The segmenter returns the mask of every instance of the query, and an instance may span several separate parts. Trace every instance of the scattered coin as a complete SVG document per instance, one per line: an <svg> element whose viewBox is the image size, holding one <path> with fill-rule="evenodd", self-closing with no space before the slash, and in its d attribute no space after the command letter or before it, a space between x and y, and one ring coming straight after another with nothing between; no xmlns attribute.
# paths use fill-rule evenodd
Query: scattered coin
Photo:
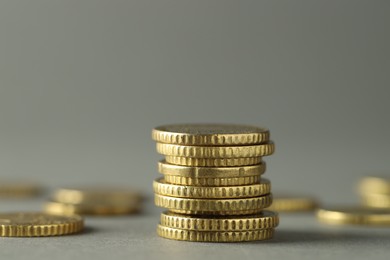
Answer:
<svg viewBox="0 0 390 260"><path fill-rule="evenodd" d="M274 196L273 201L271 206L266 209L272 210L278 212L294 212L311 211L315 210L318 206L318 202L313 198L309 197L304 197L284 196Z"/></svg>
<svg viewBox="0 0 390 260"><path fill-rule="evenodd" d="M83 229L84 223L82 218L76 215L70 216L64 216L41 213L4 213L0 215L0 236L5 237L30 237L53 236L65 235L79 232Z"/></svg>
<svg viewBox="0 0 390 260"><path fill-rule="evenodd" d="M367 225L390 225L390 210L377 210L373 209L363 208L339 207L341 208L319 209L317 212L317 218L322 222L330 224L344 224Z"/></svg>

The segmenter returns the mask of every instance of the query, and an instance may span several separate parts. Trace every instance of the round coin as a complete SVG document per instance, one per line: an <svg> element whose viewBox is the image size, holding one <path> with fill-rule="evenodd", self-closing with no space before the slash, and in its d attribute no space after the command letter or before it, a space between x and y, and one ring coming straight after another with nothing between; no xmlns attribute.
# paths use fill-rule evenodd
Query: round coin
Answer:
<svg viewBox="0 0 390 260"><path fill-rule="evenodd" d="M33 197L39 195L42 191L42 187L36 184L20 181L14 181L0 180L0 198L20 198Z"/></svg>
<svg viewBox="0 0 390 260"><path fill-rule="evenodd" d="M48 201L44 206L44 211L48 213L54 214L69 215L77 214L84 215L122 215L127 214L136 213L140 211L140 207L139 203L130 203L126 204L118 203L90 203L74 204L64 203L53 201Z"/></svg>
<svg viewBox="0 0 390 260"><path fill-rule="evenodd" d="M164 181L171 184L191 186L227 186L250 185L259 183L261 179L261 175L247 176L242 177L222 178L192 178L173 175L164 175Z"/></svg>
<svg viewBox="0 0 390 260"><path fill-rule="evenodd" d="M192 158L188 157L168 156L164 156L167 163L186 166L210 167L224 167L241 166L256 165L262 163L262 157L236 158Z"/></svg>
<svg viewBox="0 0 390 260"><path fill-rule="evenodd" d="M84 223L82 218L76 215L72 216L64 216L41 213L10 213L4 214L0 214L0 236L5 237L31 237L52 236L56 236L70 234L80 232L83 228Z"/></svg>
<svg viewBox="0 0 390 260"><path fill-rule="evenodd" d="M161 225L166 227L189 230L206 231L244 231L275 228L279 222L278 214L270 211L263 211L255 215L237 216L207 216L185 215L173 213L168 211L161 214Z"/></svg>
<svg viewBox="0 0 390 260"><path fill-rule="evenodd" d="M260 183L250 185L240 186L214 187L185 186L181 185L177 185L166 183L163 178L157 178L153 184L154 192L161 195L173 197L190 198L202 198L206 199L223 198L227 199L230 198L242 198L255 197L270 194L271 185L269 180L262 178Z"/></svg>
<svg viewBox="0 0 390 260"><path fill-rule="evenodd" d="M193 158L239 158L258 157L267 156L273 154L275 148L273 142L264 143L264 144L241 146L221 146L217 147L207 146L187 146L171 144L159 143L156 144L156 148L158 153L168 156L186 157Z"/></svg>
<svg viewBox="0 0 390 260"><path fill-rule="evenodd" d="M367 206L368 207L377 208L390 209L390 195L377 194L373 193L370 193L362 195L362 199L363 205Z"/></svg>
<svg viewBox="0 0 390 260"><path fill-rule="evenodd" d="M322 222L330 224L344 224L367 225L381 225L386 226L390 225L390 210L379 210L363 208L339 207L341 208L325 209L319 209L317 212L317 218Z"/></svg>
<svg viewBox="0 0 390 260"><path fill-rule="evenodd" d="M204 167L184 166L166 163L164 160L158 163L158 168L159 172L165 175L175 175L184 177L195 178L209 178L207 177L216 178L227 178L248 176L259 175L263 174L266 169L266 165L264 161L259 164L247 166L225 167Z"/></svg>
<svg viewBox="0 0 390 260"><path fill-rule="evenodd" d="M157 231L158 235L164 238L176 240L198 242L236 242L253 241L271 239L274 233L274 229L264 229L245 231L206 231L188 230L172 228L158 225Z"/></svg>
<svg viewBox="0 0 390 260"><path fill-rule="evenodd" d="M161 207L166 208L174 212L181 213L194 212L194 214L199 214L201 213L226 215L239 214L247 214L248 211L258 211L267 207L272 204L272 195L270 194L263 196L255 197L251 198L231 199L202 199L180 198L166 196L155 194L155 205Z"/></svg>
<svg viewBox="0 0 390 260"><path fill-rule="evenodd" d="M311 211L315 210L318 206L318 204L316 200L312 198L308 197L303 197L285 196L281 197L277 196L274 196L273 201L271 206L266 209L271 210L278 212L294 212Z"/></svg>
<svg viewBox="0 0 390 260"><path fill-rule="evenodd" d="M379 177L369 176L371 177L366 177L362 178L359 184L359 190L361 194L373 193L380 194L385 194L390 195L390 177Z"/></svg>
<svg viewBox="0 0 390 260"><path fill-rule="evenodd" d="M136 203L141 200L141 194L129 188L115 187L109 187L103 186L101 187L92 187L70 188L61 188L56 190L52 196L52 199L55 201L64 203L75 204L94 202L98 201L101 203L105 203L109 204L114 203Z"/></svg>
<svg viewBox="0 0 390 260"><path fill-rule="evenodd" d="M257 144L269 141L269 130L264 128L245 125L223 124L177 124L173 125L166 125L153 128L152 135L153 140L163 143L183 145L202 145L206 146L243 145Z"/></svg>

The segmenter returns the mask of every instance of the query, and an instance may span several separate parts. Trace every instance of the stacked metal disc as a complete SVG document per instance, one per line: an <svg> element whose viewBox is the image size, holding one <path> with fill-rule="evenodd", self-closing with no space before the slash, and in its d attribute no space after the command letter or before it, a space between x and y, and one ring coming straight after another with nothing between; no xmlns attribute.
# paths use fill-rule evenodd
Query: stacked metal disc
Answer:
<svg viewBox="0 0 390 260"><path fill-rule="evenodd" d="M157 143L157 152L165 156L165 160L159 162L158 166L159 172L165 176L154 181L155 205L169 210L161 214L161 221L157 229L158 234L164 238L189 241L210 242L232 242L262 240L272 238L275 228L279 221L277 213L263 210L272 204L271 186L268 180L261 177L266 168L263 156L271 155L274 151L274 144L269 138L269 131L263 128L241 125L207 124L188 124L184 125L168 125L157 127L152 131L152 137Z"/></svg>

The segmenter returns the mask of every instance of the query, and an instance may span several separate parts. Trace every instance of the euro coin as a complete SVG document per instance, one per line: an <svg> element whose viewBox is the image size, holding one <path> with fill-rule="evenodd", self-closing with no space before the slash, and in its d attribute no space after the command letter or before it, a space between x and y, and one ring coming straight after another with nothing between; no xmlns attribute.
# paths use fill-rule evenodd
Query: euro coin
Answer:
<svg viewBox="0 0 390 260"><path fill-rule="evenodd" d="M0 215L0 236L5 237L31 237L56 236L70 234L79 232L83 229L84 223L82 218L76 215L70 216L65 216L42 213L4 213Z"/></svg>
<svg viewBox="0 0 390 260"><path fill-rule="evenodd" d="M390 225L390 210L379 210L363 208L339 207L341 208L319 209L317 212L317 218L322 222L330 224L344 224L367 225L381 225L386 226Z"/></svg>
<svg viewBox="0 0 390 260"><path fill-rule="evenodd" d="M165 143L183 145L202 145L206 146L243 145L257 144L269 141L269 130L264 128L245 125L223 124L175 124L173 125L165 125L154 128L152 132L152 139L158 142Z"/></svg>

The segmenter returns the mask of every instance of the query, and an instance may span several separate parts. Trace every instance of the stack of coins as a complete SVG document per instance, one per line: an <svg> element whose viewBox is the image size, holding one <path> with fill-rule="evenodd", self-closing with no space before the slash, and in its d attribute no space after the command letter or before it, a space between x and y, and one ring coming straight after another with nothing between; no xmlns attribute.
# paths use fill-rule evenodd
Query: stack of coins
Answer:
<svg viewBox="0 0 390 260"><path fill-rule="evenodd" d="M262 128L239 125L209 124L189 124L187 125L169 125L157 127L152 131L152 137L157 143L157 151L166 158L158 163L159 172L165 176L154 181L155 204L169 210L161 214L161 221L157 229L157 233L164 238L179 240L205 242L232 242L262 240L272 238L275 228L279 221L277 213L262 210L271 205L272 201L270 182L260 177L265 171L265 164L261 157L271 155L274 151L274 145L269 139L269 130Z"/></svg>
<svg viewBox="0 0 390 260"><path fill-rule="evenodd" d="M141 206L141 195L127 188L113 187L85 187L83 188L65 188L57 189L52 196L50 201L45 204L45 212L53 214L61 214L70 215L74 214L89 215L117 215L135 213L139 211Z"/></svg>
<svg viewBox="0 0 390 260"><path fill-rule="evenodd" d="M363 205L371 208L390 209L390 177L377 177L371 176L373 177L366 177L361 180L359 186L359 190L362 200Z"/></svg>

